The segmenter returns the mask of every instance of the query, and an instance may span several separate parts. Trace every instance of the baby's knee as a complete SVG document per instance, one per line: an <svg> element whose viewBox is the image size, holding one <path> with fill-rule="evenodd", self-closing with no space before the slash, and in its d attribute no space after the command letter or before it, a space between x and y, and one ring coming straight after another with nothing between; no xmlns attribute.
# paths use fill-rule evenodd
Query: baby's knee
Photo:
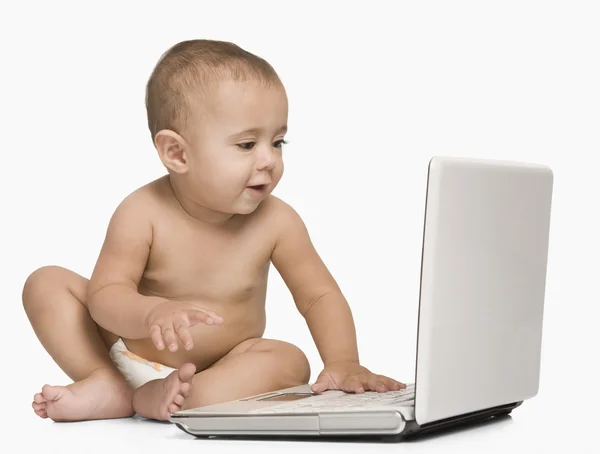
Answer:
<svg viewBox="0 0 600 454"><path fill-rule="evenodd" d="M24 303L26 306L30 296L35 296L40 293L45 291L57 277L59 277L61 272L61 268L57 266L44 266L37 269L29 275L24 284L22 294Z"/></svg>
<svg viewBox="0 0 600 454"><path fill-rule="evenodd" d="M290 343L282 341L273 341L274 368L286 383L283 384L287 387L296 386L308 383L310 379L311 371L310 364L306 356L302 350L296 346Z"/></svg>
<svg viewBox="0 0 600 454"><path fill-rule="evenodd" d="M67 287L65 276L69 271L59 266L45 266L37 269L29 275L24 284L22 294L22 300L26 311L35 309L41 301L51 293L58 287L63 286Z"/></svg>

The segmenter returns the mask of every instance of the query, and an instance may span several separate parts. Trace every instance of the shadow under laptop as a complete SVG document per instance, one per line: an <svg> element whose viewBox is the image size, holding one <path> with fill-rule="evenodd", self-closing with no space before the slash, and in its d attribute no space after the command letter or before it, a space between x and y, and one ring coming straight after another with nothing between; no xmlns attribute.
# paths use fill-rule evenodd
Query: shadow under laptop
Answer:
<svg viewBox="0 0 600 454"><path fill-rule="evenodd" d="M281 435L251 435L253 436L236 435L196 436L198 440L228 440L263 441L274 442L278 441L285 442L293 441L306 442L317 442L321 443L325 442L340 443L384 443L397 442L414 443L462 433L466 433L473 430L481 430L484 428L495 429L512 424L512 419L511 415L502 415L500 416L493 416L483 420L458 423L452 426L433 428L428 428L414 434L406 435L370 435L348 436L303 436ZM186 436L183 432L180 436Z"/></svg>

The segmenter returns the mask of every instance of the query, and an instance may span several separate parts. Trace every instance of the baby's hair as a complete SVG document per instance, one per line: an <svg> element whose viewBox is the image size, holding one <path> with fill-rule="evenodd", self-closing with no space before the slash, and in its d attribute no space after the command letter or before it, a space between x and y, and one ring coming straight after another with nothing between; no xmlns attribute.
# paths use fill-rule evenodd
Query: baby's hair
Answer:
<svg viewBox="0 0 600 454"><path fill-rule="evenodd" d="M193 102L198 103L217 87L218 83L228 78L237 81L255 80L263 83L267 86L272 83L281 83L277 73L268 62L230 42L200 39L183 41L169 48L159 59L147 83L146 90L146 104L148 123L153 143L157 132L163 129L169 129L183 135L188 126L189 114Z"/></svg>

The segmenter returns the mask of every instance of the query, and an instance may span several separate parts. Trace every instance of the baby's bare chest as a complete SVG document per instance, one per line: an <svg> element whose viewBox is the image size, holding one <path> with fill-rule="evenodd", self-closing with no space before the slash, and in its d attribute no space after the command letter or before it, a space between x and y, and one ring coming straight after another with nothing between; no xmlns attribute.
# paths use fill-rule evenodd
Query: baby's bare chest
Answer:
<svg viewBox="0 0 600 454"><path fill-rule="evenodd" d="M236 303L264 298L271 255L274 244L274 240L267 229L262 229L257 225L243 226L237 229L223 231L213 228L205 228L184 222L164 221L156 224L153 231L153 240L147 265L140 283L140 291L175 299L201 298L204 302L213 302L217 304Z"/></svg>

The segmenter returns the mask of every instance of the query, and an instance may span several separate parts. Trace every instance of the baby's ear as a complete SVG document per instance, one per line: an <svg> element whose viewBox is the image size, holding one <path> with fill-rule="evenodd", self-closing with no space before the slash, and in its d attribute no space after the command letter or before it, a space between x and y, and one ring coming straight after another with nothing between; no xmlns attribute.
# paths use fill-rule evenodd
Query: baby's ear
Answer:
<svg viewBox="0 0 600 454"><path fill-rule="evenodd" d="M179 173L186 173L188 170L188 166L186 152L186 141L178 134L171 130L160 130L155 137L155 145L163 165L174 172Z"/></svg>

